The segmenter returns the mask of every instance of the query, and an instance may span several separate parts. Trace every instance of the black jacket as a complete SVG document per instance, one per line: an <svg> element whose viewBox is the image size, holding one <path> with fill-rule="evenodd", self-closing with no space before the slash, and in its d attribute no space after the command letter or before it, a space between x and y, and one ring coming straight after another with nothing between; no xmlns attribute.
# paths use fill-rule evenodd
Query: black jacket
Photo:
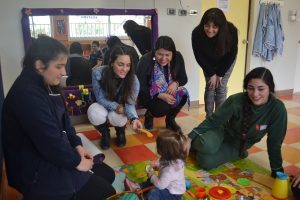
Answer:
<svg viewBox="0 0 300 200"><path fill-rule="evenodd" d="M61 96L49 94L41 76L36 73L33 69L24 69L19 77L17 78L6 97L3 106L2 130L4 154L8 180L9 184L23 194L24 199L37 200L66 200L71 198L75 192L79 190L88 180L90 176L90 172L80 172L75 168L80 162L81 158L74 147L81 144L80 138L76 136L75 129L71 126L69 118L65 111L64 101Z"/></svg>
<svg viewBox="0 0 300 200"><path fill-rule="evenodd" d="M140 26L138 26L140 27L129 35L132 41L134 42L138 49L141 55L143 55L152 50L152 43L151 45L152 39L152 31L148 27Z"/></svg>
<svg viewBox="0 0 300 200"><path fill-rule="evenodd" d="M192 45L195 58L197 62L202 68L206 77L210 77L215 74L221 77L223 77L227 71L231 66L235 60L238 50L238 36L236 27L233 24L229 23L229 31L232 37L232 44L229 52L222 56L217 55L217 37L209 38L204 34L204 36L201 36L201 27L197 26L192 33Z"/></svg>
<svg viewBox="0 0 300 200"><path fill-rule="evenodd" d="M78 55L78 56L69 57L67 65L69 69L69 72L68 77L66 81L66 85L87 85L92 83L92 65L90 65L89 61L83 57Z"/></svg>
<svg viewBox="0 0 300 200"><path fill-rule="evenodd" d="M151 85L150 82L155 61L154 52L148 52L148 53L142 56L138 64L137 72L136 73L140 83L140 90L138 100L138 104L142 106L145 106L144 102L145 104L150 98L151 100L150 93L150 89ZM188 80L186 73L184 61L182 56L180 52L177 51L175 56L175 66L171 66L171 71L173 71L174 75L173 79L174 81L178 81L180 87L186 84Z"/></svg>

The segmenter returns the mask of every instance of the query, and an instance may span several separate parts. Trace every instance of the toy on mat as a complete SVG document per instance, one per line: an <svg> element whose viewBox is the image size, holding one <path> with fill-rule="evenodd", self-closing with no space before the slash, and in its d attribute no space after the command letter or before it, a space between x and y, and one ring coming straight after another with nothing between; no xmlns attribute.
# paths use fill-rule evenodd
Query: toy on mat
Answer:
<svg viewBox="0 0 300 200"><path fill-rule="evenodd" d="M216 187L212 187L209 192L209 196L210 194L213 198L220 199L229 199L231 196L231 191L230 193L229 189L226 188L221 186L214 186Z"/></svg>
<svg viewBox="0 0 300 200"><path fill-rule="evenodd" d="M154 170L152 166L150 165L146 165L145 169L147 173L155 172L154 171Z"/></svg>
<svg viewBox="0 0 300 200"><path fill-rule="evenodd" d="M191 187L191 182L189 180L185 179L186 189L190 189Z"/></svg>
<svg viewBox="0 0 300 200"><path fill-rule="evenodd" d="M140 131L142 133L146 134L146 136L150 138L153 137L153 134L149 131L145 129L139 128L138 131Z"/></svg>
<svg viewBox="0 0 300 200"><path fill-rule="evenodd" d="M196 190L196 198L201 199L207 198L206 197L206 192L205 188L201 187L197 187Z"/></svg>
<svg viewBox="0 0 300 200"><path fill-rule="evenodd" d="M122 196L117 199L121 200L139 200L138 196L136 194L132 193L127 193Z"/></svg>

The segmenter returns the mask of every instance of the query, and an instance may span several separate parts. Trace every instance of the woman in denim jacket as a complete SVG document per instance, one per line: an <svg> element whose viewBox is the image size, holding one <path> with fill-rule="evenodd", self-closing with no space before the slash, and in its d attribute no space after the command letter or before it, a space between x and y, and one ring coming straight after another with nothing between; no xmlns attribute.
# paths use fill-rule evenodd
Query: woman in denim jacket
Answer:
<svg viewBox="0 0 300 200"><path fill-rule="evenodd" d="M121 147L126 144L125 131L125 126L128 118L132 124L133 129L142 128L142 125L138 118L135 106L137 97L139 90L139 82L135 74L135 71L132 62L131 55L127 47L121 46L117 46L111 51L109 63L107 66L102 66L94 68L92 74L92 80L93 88L97 103L92 104L87 111L89 120L102 135L100 145L102 149L108 149L110 145L110 137L109 124L115 127L117 138L117 146Z"/></svg>

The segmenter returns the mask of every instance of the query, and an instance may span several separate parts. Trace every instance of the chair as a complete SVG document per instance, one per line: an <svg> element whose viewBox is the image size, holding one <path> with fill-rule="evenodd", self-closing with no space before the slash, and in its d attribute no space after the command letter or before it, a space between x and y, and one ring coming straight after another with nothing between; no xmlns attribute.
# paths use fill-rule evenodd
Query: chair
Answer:
<svg viewBox="0 0 300 200"><path fill-rule="evenodd" d="M6 173L4 162L3 161L2 170L2 174L0 186L0 199L3 200L22 200L23 196L16 190L8 185Z"/></svg>

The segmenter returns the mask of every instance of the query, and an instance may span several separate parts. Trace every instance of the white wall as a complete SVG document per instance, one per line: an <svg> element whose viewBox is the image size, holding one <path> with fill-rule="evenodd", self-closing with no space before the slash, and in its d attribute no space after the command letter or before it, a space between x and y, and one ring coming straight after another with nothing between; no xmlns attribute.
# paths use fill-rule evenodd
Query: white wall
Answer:
<svg viewBox="0 0 300 200"><path fill-rule="evenodd" d="M297 56L298 56L297 59L296 66L295 77L294 88L294 92L300 92L300 40L298 37L299 42L298 43L298 49L297 53L298 51Z"/></svg>
<svg viewBox="0 0 300 200"><path fill-rule="evenodd" d="M300 39L300 22L290 22L288 19L288 10L300 10L300 5L299 0L285 0L284 5L280 7L281 11L282 24L285 37L283 55L281 56L279 55L275 57L273 61L269 62L265 62L258 58L251 55L248 68L252 69L256 67L263 66L267 67L273 73L274 79L276 86L275 90L287 90L294 89L296 85L300 86L300 74L299 70L300 66L296 64L297 62L298 42ZM252 11L251 15L253 16L251 20L251 28L248 53L252 54L251 53L256 28L257 20L259 12L259 0L252 0L253 5L252 6ZM298 73L295 72L298 70Z"/></svg>
<svg viewBox="0 0 300 200"><path fill-rule="evenodd" d="M21 26L21 10L23 7L30 8L110 8L124 8L124 1L120 0L89 0L83 1L61 0L54 0L50 1L46 0L8 0L0 0L0 53L2 68L4 87L5 94L6 94L14 81L21 71L21 62L24 55L24 50ZM175 42L177 48L184 56L189 82L187 86L190 92L192 102L193 101L198 99L199 68L193 56L191 44L191 31L200 22L200 16L188 16L182 17L177 15L175 16L170 16L166 15L167 8L174 8L179 9L180 5L178 0L150 1L152 0L125 0L125 7L129 9L151 9L155 7L158 8L159 30L159 35L168 35L172 37ZM186 9L200 9L200 0L185 0L182 6Z"/></svg>

